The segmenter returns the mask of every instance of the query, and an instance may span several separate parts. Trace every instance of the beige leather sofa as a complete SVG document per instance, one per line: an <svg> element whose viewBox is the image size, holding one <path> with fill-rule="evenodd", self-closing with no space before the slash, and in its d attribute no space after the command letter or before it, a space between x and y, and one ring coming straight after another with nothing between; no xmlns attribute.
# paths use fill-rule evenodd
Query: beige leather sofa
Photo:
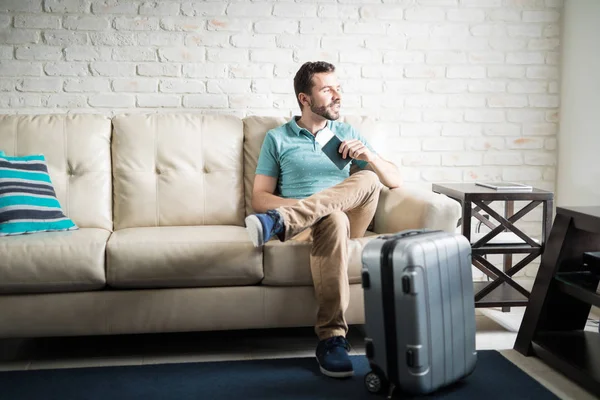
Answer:
<svg viewBox="0 0 600 400"><path fill-rule="evenodd" d="M309 266L309 244L291 241L284 243L272 240L262 249L254 249L244 229L244 217L251 212L251 191L258 154L266 131L286 122L284 118L262 117L239 118L221 115L175 114L125 115L113 118L91 115L0 116L0 149L11 155L42 153L47 157L50 174L63 209L81 228L77 231L33 234L0 238L0 337L27 337L240 329L314 325L316 307ZM454 231L461 210L456 202L426 190L403 188L392 190L383 189L374 224L374 232L383 233L422 227ZM360 251L367 238L352 241L349 273L352 297L347 315L349 324L364 323L363 304L360 282ZM377 146L380 126L362 118L347 119Z"/></svg>

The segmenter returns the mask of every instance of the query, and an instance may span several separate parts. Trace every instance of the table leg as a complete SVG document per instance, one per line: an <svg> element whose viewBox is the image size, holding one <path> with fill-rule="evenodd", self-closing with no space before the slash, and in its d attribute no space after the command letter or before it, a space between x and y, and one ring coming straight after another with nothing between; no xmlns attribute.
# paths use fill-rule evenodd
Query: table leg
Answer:
<svg viewBox="0 0 600 400"><path fill-rule="evenodd" d="M559 325L553 312L549 312L553 306L564 310L564 305L555 303L551 305L545 300L549 297L559 297L563 296L554 289L553 280L559 268L559 260L576 259L577 254L581 255L581 249L573 249L568 246L568 234L574 234L575 229L572 225L572 218L563 214L557 214L547 242L548 245L542 254L540 266L536 276L527 307L515 342L514 349L525 356L533 355L532 341L537 333L544 330L556 330Z"/></svg>
<svg viewBox="0 0 600 400"><path fill-rule="evenodd" d="M462 212L462 221L461 219L462 227L462 234L471 242L471 223L472 209L472 205L470 200L465 199L463 203Z"/></svg>
<svg viewBox="0 0 600 400"><path fill-rule="evenodd" d="M542 233L542 239L541 243L544 247L548 239L552 225L553 217L553 200L549 200L544 202L543 203L543 210Z"/></svg>
<svg viewBox="0 0 600 400"><path fill-rule="evenodd" d="M505 204L504 217L507 219L511 217L514 213L514 201L506 201ZM512 267L512 254L503 254L503 271L505 272ZM510 307L502 307L502 312L510 312ZM508 232L508 229L504 230Z"/></svg>

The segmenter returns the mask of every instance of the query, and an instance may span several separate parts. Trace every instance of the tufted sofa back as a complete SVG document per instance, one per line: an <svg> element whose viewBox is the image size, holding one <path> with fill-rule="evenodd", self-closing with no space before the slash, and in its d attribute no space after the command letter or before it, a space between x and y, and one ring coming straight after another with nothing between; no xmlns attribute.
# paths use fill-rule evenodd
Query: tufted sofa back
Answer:
<svg viewBox="0 0 600 400"><path fill-rule="evenodd" d="M34 116L0 115L0 149L10 156L21 156L41 153L45 156L51 178L58 199L66 214L75 221L78 226L85 228L102 228L110 231L113 227L112 214L112 180L110 139L111 141L111 120L103 115L40 115Z"/></svg>
<svg viewBox="0 0 600 400"><path fill-rule="evenodd" d="M168 114L151 114L147 115L124 115L113 118L113 141L112 145L114 196L114 219L115 229L135 227L201 225L243 225L243 125L239 118L223 115Z"/></svg>
<svg viewBox="0 0 600 400"><path fill-rule="evenodd" d="M111 119L97 115L78 115L0 116L0 149L10 155L45 154L51 176L59 200L66 214L81 227L95 227L109 230L139 227L205 225L232 225L243 226L243 217L254 212L251 206L252 190L258 157L267 131L288 122L286 118L253 116L242 119L233 116L166 113L120 115ZM379 151L385 133L372 119L361 117L347 117L340 120L352 124Z"/></svg>

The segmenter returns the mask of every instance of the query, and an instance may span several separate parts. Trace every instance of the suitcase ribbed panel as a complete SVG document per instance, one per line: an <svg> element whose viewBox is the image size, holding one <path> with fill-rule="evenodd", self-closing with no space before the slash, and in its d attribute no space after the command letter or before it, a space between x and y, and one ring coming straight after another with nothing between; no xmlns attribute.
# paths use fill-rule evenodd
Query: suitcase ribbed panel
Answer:
<svg viewBox="0 0 600 400"><path fill-rule="evenodd" d="M474 320L474 314L472 288L472 277L466 272L468 259L464 253L469 249L460 248L460 244L453 236L436 241L432 241L431 252L426 256L427 268L427 289L429 309L429 322L431 328L432 353L434 357L432 361L431 387L435 388L443 386L447 382L452 382L469 373L469 359L473 357L474 344L469 334L473 330ZM440 348L436 350L438 344Z"/></svg>

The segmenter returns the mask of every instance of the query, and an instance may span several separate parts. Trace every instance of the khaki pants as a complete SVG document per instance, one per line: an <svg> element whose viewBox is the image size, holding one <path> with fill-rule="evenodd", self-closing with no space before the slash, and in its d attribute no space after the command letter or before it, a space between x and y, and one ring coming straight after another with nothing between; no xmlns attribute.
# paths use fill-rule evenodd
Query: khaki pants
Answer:
<svg viewBox="0 0 600 400"><path fill-rule="evenodd" d="M312 240L310 263L316 298L319 306L315 331L320 340L335 336L345 336L348 328L344 315L349 302L348 259L348 239L363 237L376 211L381 185L375 172L362 170L354 174L339 184L299 201L296 205L277 208L284 220L285 231L284 240Z"/></svg>

